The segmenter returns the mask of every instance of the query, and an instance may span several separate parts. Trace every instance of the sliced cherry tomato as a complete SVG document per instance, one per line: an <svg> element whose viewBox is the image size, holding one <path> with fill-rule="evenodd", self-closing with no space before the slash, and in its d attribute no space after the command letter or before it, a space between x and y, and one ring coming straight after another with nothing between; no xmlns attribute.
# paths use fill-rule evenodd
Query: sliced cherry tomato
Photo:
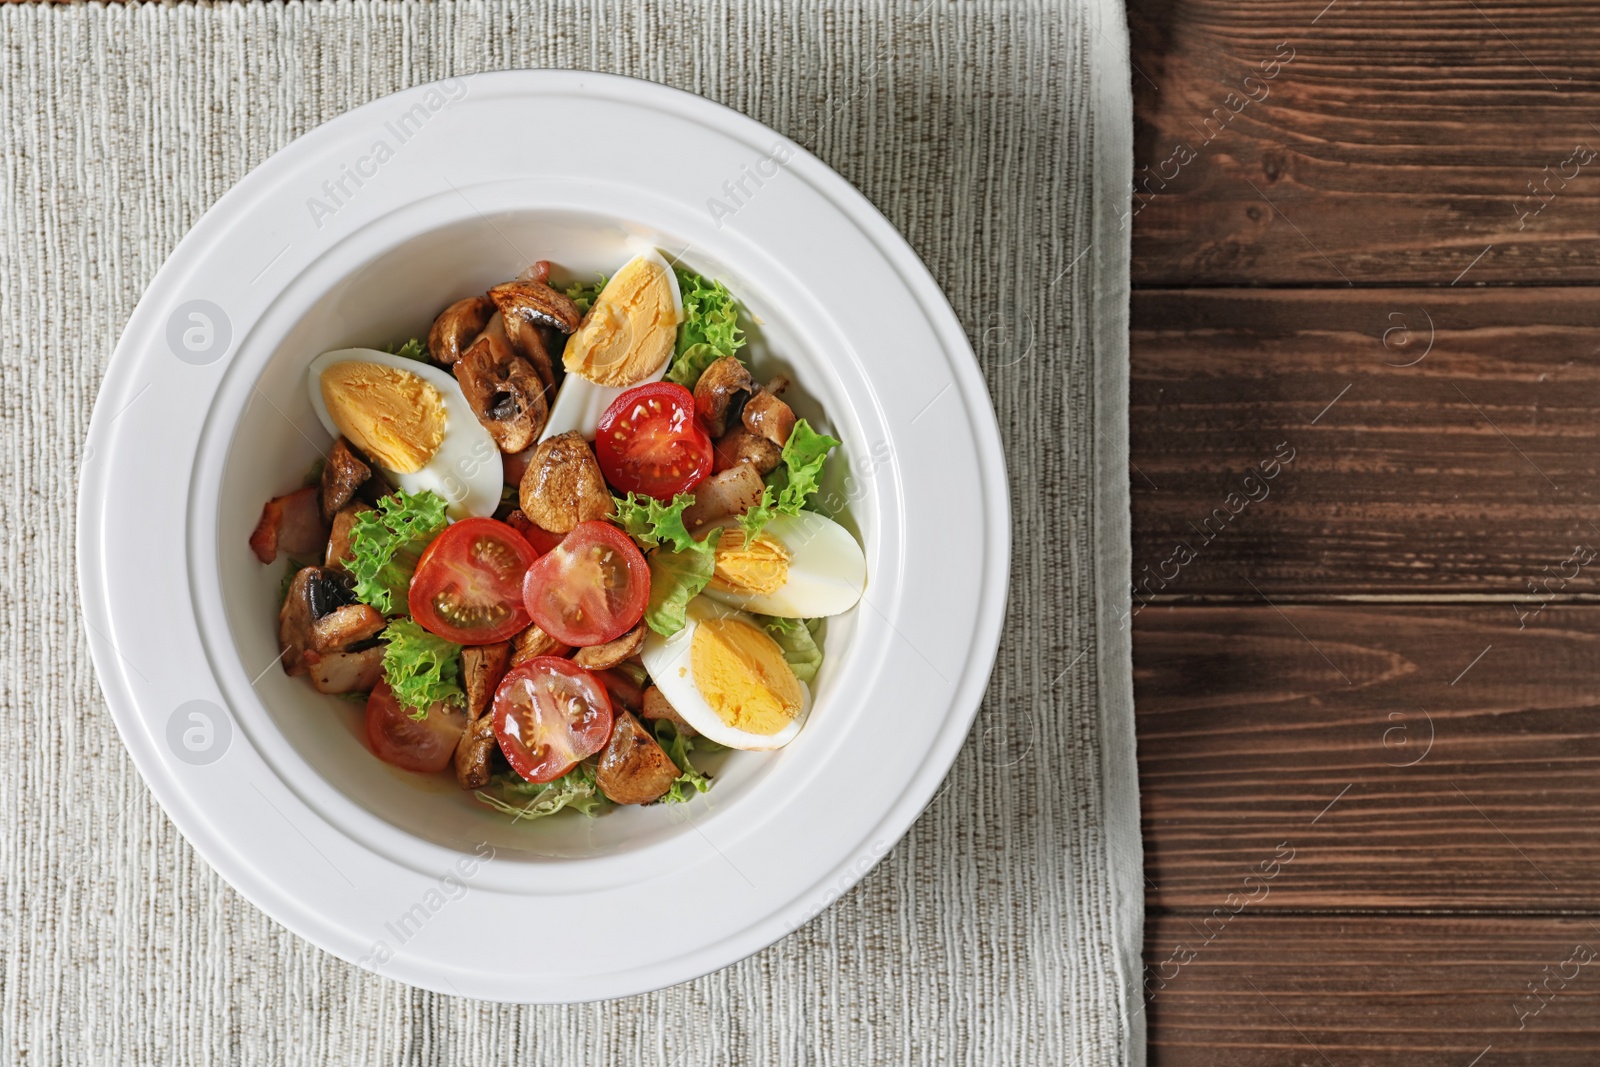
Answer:
<svg viewBox="0 0 1600 1067"><path fill-rule="evenodd" d="M554 549L562 540L564 535L553 533L544 529L536 524L519 509L511 511L503 520L525 538L538 554L542 555Z"/></svg>
<svg viewBox="0 0 1600 1067"><path fill-rule="evenodd" d="M367 702L365 724L368 743L374 753L384 761L406 770L427 773L443 770L451 762L454 751L467 723L465 713L442 704L433 706L422 720L413 719L401 705L386 682L380 681L373 690Z"/></svg>
<svg viewBox="0 0 1600 1067"><path fill-rule="evenodd" d="M414 620L431 633L461 645L485 645L507 640L527 627L530 619L522 599L523 578L538 555L517 531L505 523L486 518L469 518L448 526L422 553L409 587L408 604Z"/></svg>
<svg viewBox="0 0 1600 1067"><path fill-rule="evenodd" d="M581 760L601 750L609 738L614 720L611 702L603 685L590 673L566 658L540 655L510 669L498 687L493 704L493 729L502 751L513 769L524 779L537 783L549 782L566 773Z"/></svg>
<svg viewBox="0 0 1600 1067"><path fill-rule="evenodd" d="M661 381L634 387L621 394L600 418L595 439L595 454L607 482L619 492L637 492L663 501L691 489L713 471L713 450L710 438L695 418L694 396L679 384Z"/></svg>
<svg viewBox="0 0 1600 1067"><path fill-rule="evenodd" d="M577 525L555 549L538 559L527 571L523 589L526 610L534 623L556 640L577 647L595 646L618 638L641 620L649 597L650 577L645 559L629 537L613 525L599 520Z"/></svg>

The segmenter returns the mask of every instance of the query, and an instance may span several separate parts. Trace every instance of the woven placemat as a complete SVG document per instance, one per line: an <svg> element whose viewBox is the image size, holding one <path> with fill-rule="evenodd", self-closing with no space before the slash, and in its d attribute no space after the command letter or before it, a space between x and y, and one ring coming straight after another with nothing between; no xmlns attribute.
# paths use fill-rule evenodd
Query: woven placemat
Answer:
<svg viewBox="0 0 1600 1067"><path fill-rule="evenodd" d="M1142 884L1126 609L1129 571L1126 430L1127 217L1132 138L1125 28L1119 0L1023 3L866 0L595 3L482 2L0 7L0 317L4 661L0 756L0 1059L24 1063L495 1064L1143 1064L1138 988ZM945 785L915 827L853 891L783 942L720 973L649 996L564 1008L499 1006L434 995L379 978L327 955L268 920L197 858L157 807L122 748L94 680L75 593L73 528L79 454L100 376L141 290L188 228L234 182L297 135L350 108L407 86L468 72L516 67L577 67L625 73L692 90L751 115L812 150L867 194L924 258L970 331L1007 441L1015 544L1006 635L979 722Z"/></svg>

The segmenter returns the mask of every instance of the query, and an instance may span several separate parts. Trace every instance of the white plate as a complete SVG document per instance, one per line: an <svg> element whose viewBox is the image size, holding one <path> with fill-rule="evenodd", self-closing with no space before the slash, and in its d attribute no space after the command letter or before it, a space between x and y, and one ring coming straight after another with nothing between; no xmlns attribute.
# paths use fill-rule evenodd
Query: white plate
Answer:
<svg viewBox="0 0 1600 1067"><path fill-rule="evenodd" d="M240 892L290 929L349 961L429 989L509 1002L583 1001L647 991L716 970L770 944L836 900L891 848L932 796L966 735L993 663L1005 602L1009 552L1008 495L996 423L960 324L918 258L870 204L827 167L760 124L697 97L644 82L580 72L507 72L424 86L368 104L315 130L259 166L203 217L151 283L123 335L98 398L84 457L77 565L98 676L124 739L156 797L190 842ZM264 499L291 488L328 439L306 401L305 366L326 349L395 341L424 332L438 309L547 257L574 274L615 268L641 240L726 283L761 324L751 348L759 365L786 366L845 447L831 463L831 486L865 545L870 582L864 603L830 625L814 714L795 742L779 753L730 756L711 792L689 804L512 824L444 783L433 788L374 759L361 742L359 707L315 693L276 667L275 595L285 565L259 566L246 545ZM578 136L561 146L535 135L549 115L567 114Z"/></svg>

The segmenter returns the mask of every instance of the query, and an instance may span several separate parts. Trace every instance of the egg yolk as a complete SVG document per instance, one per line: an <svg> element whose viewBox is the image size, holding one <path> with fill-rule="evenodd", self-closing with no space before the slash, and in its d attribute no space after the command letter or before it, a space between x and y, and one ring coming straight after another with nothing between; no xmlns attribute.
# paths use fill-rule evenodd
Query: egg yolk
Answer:
<svg viewBox="0 0 1600 1067"><path fill-rule="evenodd" d="M787 583L790 554L783 544L765 532L758 534L754 540L748 540L743 529L732 526L723 530L715 551L715 571L708 585L717 591L766 595L775 593Z"/></svg>
<svg viewBox="0 0 1600 1067"><path fill-rule="evenodd" d="M627 387L641 382L661 367L671 355L676 339L678 320L668 268L659 262L641 257L630 261L608 282L577 331L569 337L563 353L564 368L592 382L609 387Z"/></svg>
<svg viewBox="0 0 1600 1067"><path fill-rule="evenodd" d="M445 402L437 389L419 375L381 364L352 360L331 365L322 372L319 389L329 414L343 435L380 466L400 474L420 471L437 452L443 440L446 421Z"/></svg>
<svg viewBox="0 0 1600 1067"><path fill-rule="evenodd" d="M716 714L729 726L748 733L769 736L786 728L801 710L803 696L800 684L773 638L754 626L737 618L706 619L697 624L691 645L691 663L696 687Z"/></svg>

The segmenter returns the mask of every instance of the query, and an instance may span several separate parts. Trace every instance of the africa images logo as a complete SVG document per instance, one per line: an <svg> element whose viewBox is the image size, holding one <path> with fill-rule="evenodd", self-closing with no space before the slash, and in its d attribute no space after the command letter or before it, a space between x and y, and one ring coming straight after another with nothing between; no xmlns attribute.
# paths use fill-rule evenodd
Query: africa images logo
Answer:
<svg viewBox="0 0 1600 1067"><path fill-rule="evenodd" d="M307 198L306 206L317 229L351 202L364 185L378 176L381 167L394 159L402 148L419 134L433 117L451 105L466 98L467 84L457 79L449 79L428 87L419 100L383 125L384 136L377 137L366 153L341 166L335 176L323 182L320 195Z"/></svg>

